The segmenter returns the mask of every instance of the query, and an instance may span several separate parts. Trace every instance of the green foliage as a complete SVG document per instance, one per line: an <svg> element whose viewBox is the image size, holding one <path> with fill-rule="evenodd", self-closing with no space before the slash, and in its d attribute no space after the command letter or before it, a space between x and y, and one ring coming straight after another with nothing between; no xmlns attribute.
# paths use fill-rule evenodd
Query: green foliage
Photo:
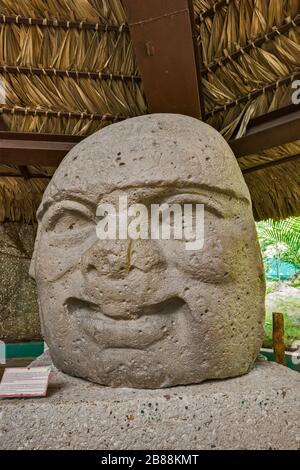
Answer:
<svg viewBox="0 0 300 470"><path fill-rule="evenodd" d="M299 251L295 251L291 249L289 249L281 254L281 259L282 261L290 263L299 268L300 268L300 249L297 250Z"/></svg>
<svg viewBox="0 0 300 470"><path fill-rule="evenodd" d="M292 264L300 269L300 217L296 217L278 221L274 220L268 220L257 223L257 230L266 270L268 270L268 260L275 257L278 264L278 274L280 270L280 262L283 261Z"/></svg>
<svg viewBox="0 0 300 470"><path fill-rule="evenodd" d="M296 288L300 288L300 281L296 281L298 282L295 282L291 284L289 284L290 286Z"/></svg>
<svg viewBox="0 0 300 470"><path fill-rule="evenodd" d="M287 349L291 348L293 342L300 339L300 291L299 287L295 286L288 281L281 283L273 281L267 281L267 286L266 311L265 332L264 347L272 348L272 318L273 312L280 312L284 315L285 325L285 344Z"/></svg>
<svg viewBox="0 0 300 470"><path fill-rule="evenodd" d="M300 270L300 216L279 221L269 220L257 223L257 229L266 271L269 267L270 258L274 258L277 260L278 276L280 282L280 263L284 261L293 265ZM277 299L276 308L272 304L272 311L283 312L285 319L285 344L287 348L290 348L295 340L300 340L300 319L299 315L300 309L300 296L292 296L284 297ZM272 348L272 313L269 309L266 318L264 347ZM282 284L277 282L268 282L267 290L267 294L275 293ZM300 288L300 281L296 276L292 283L284 284L288 287Z"/></svg>
<svg viewBox="0 0 300 470"><path fill-rule="evenodd" d="M263 248L265 248L271 245L276 245L281 244L287 246L289 251L299 256L300 246L300 217L296 217L278 221L270 219L266 221L258 222L257 225L258 234L262 244Z"/></svg>

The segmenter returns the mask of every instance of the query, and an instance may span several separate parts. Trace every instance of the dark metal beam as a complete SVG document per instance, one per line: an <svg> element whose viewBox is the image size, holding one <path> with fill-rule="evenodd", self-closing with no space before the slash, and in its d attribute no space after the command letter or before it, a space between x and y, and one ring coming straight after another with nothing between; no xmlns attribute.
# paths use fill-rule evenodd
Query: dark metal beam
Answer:
<svg viewBox="0 0 300 470"><path fill-rule="evenodd" d="M71 135L43 133L33 133L13 132L6 129L4 132L0 132L0 144L2 140L23 140L43 142L64 142L77 143L82 141L86 137L75 135Z"/></svg>
<svg viewBox="0 0 300 470"><path fill-rule="evenodd" d="M37 165L44 166L57 167L66 154L83 138L81 137L51 135L45 134L29 134L5 132L0 132L0 164L16 165L21 166Z"/></svg>
<svg viewBox="0 0 300 470"><path fill-rule="evenodd" d="M300 111L300 105L296 105L292 104L291 105L285 106L275 110L258 116L251 119L248 124L247 128L248 130L253 127L255 127L261 124L272 121L275 119L280 118L284 116L290 115L298 111Z"/></svg>
<svg viewBox="0 0 300 470"><path fill-rule="evenodd" d="M45 174L35 173L31 173L29 178L26 178L26 180L31 179L47 179L49 180L53 177ZM11 172L0 172L0 178L6 177L13 178L23 178L25 177L21 174L19 174Z"/></svg>
<svg viewBox="0 0 300 470"><path fill-rule="evenodd" d="M300 110L295 111L295 112L285 115L260 123L255 126L250 128L244 137L235 140L231 140L229 143L237 158L253 154L256 154L268 149L276 147L296 141L300 139Z"/></svg>
<svg viewBox="0 0 300 470"><path fill-rule="evenodd" d="M203 61L202 50L198 44L198 34L195 20L195 16L194 5L193 0L188 0L189 9L193 38L194 51L195 55L196 68L198 87L200 103L201 117L203 121L205 118L205 102L202 84L201 69L203 66Z"/></svg>
<svg viewBox="0 0 300 470"><path fill-rule="evenodd" d="M242 170L242 174L248 174L262 170L285 164L296 161L296 160L300 160L300 153L298 154L289 156L282 158L279 160L271 161L249 168ZM44 174L38 173L29 173L29 172L26 166L25 168L27 173L26 177L22 170L24 167L18 167L22 173L18 174L11 172L0 172L0 178L3 177L24 178L27 179L51 179L52 176Z"/></svg>
<svg viewBox="0 0 300 470"><path fill-rule="evenodd" d="M30 134L7 132L0 132L0 164L21 165L36 165L57 167L65 155L79 142L85 137L44 134ZM300 110L295 106L296 111L285 115L286 109L269 114L273 119L268 120L266 115L253 121L247 133L244 137L228 142L238 159L245 156L253 154L257 154L267 149L290 143L300 139Z"/></svg>
<svg viewBox="0 0 300 470"><path fill-rule="evenodd" d="M7 127L6 123L5 123L2 115L0 115L0 132L3 131L8 131L8 127Z"/></svg>
<svg viewBox="0 0 300 470"><path fill-rule="evenodd" d="M189 0L122 0L127 15L130 31L134 46L145 93L151 113L177 113L201 118L201 109L198 76L195 51L193 37L193 30Z"/></svg>
<svg viewBox="0 0 300 470"><path fill-rule="evenodd" d="M21 174L24 179L26 180L30 179L31 175L27 167L28 166L21 165L18 167Z"/></svg>
<svg viewBox="0 0 300 470"><path fill-rule="evenodd" d="M18 168L22 177L26 180L30 179L30 173L26 165L20 165ZM8 129L7 126L4 122L2 116L0 116L0 131L7 131L8 133Z"/></svg>
<svg viewBox="0 0 300 470"><path fill-rule="evenodd" d="M258 165L250 168L245 169L241 172L244 174L247 174L277 166L285 164L291 162L293 162L300 159L300 153L298 154L289 156L282 158L278 160L274 160L264 163Z"/></svg>

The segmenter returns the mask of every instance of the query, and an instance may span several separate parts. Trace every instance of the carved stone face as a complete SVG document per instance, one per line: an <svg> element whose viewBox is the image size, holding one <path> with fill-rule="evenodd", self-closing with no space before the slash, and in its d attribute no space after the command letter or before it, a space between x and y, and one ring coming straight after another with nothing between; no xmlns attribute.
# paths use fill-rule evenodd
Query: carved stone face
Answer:
<svg viewBox="0 0 300 470"><path fill-rule="evenodd" d="M183 116L162 114L140 117L110 126L88 138L74 148L60 165L45 194L38 214L39 226L31 272L37 283L43 333L56 366L67 373L109 386L152 388L195 383L208 379L219 379L245 374L251 367L262 345L265 289L262 263L252 213L249 193L235 158L227 144L215 130L195 119ZM205 204L205 242L202 251L187 251L183 240L98 240L96 233L96 209L99 202L116 204L121 195L128 197L128 203L142 203L148 206L152 203L175 202L179 204L196 203Z"/></svg>

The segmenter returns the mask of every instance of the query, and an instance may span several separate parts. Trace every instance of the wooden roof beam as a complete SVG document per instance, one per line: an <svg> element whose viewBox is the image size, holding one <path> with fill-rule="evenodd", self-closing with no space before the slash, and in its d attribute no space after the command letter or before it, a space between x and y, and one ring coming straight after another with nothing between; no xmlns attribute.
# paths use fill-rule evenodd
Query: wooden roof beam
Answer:
<svg viewBox="0 0 300 470"><path fill-rule="evenodd" d="M57 167L68 152L79 142L83 139L82 137L44 134L31 134L8 132L0 132L0 164L24 166L37 165L42 166Z"/></svg>
<svg viewBox="0 0 300 470"><path fill-rule="evenodd" d="M203 114L201 100L199 51L194 42L194 13L191 0L122 0L126 12L131 36L135 50L138 66L141 75L145 93L151 113L176 113L190 116L200 119Z"/></svg>
<svg viewBox="0 0 300 470"><path fill-rule="evenodd" d="M275 166L283 165L290 162L294 162L298 160L300 160L300 154L294 154L296 155L292 155L284 157L278 160L274 160L260 164L256 166L242 170L242 174L247 174L267 169L277 167Z"/></svg>
<svg viewBox="0 0 300 470"><path fill-rule="evenodd" d="M0 132L0 164L21 165L36 165L53 167L57 167L66 154L79 142L85 137L77 136L70 136L46 134L30 134L7 132ZM274 119L267 119L267 116L256 118L244 137L228 142L237 158L253 154L256 154L268 149L293 142L300 139L300 111L299 107L295 107L295 111L280 115L280 111L276 111L270 115Z"/></svg>
<svg viewBox="0 0 300 470"><path fill-rule="evenodd" d="M259 153L265 150L300 140L300 109L295 107L295 111L288 114L279 116L265 121L259 122L248 130L245 136L235 140L231 140L229 143L237 158Z"/></svg>

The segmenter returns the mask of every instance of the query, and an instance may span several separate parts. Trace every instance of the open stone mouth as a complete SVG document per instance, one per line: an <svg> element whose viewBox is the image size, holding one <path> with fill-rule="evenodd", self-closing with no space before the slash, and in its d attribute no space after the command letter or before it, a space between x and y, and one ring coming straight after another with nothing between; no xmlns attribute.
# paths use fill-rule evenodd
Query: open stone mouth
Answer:
<svg viewBox="0 0 300 470"><path fill-rule="evenodd" d="M162 316L170 315L175 313L182 309L186 304L184 300L178 297L173 297L155 304L145 305L136 309L132 312L124 313L118 313L111 315L105 314L99 305L92 302L70 297L65 304L70 314L71 315L81 319L90 321L95 320L108 322L123 321L137 321L145 317L149 317L157 315Z"/></svg>

